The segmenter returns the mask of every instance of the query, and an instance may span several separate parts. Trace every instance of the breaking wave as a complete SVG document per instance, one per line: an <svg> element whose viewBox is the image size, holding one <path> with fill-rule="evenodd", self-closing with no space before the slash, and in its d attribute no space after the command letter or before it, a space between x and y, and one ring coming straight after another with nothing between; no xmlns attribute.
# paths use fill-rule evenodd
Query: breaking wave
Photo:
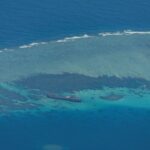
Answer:
<svg viewBox="0 0 150 150"><path fill-rule="evenodd" d="M37 43L33 42L35 43L29 43L31 44L19 46L20 49L21 47L21 49L34 47L40 45L47 44L47 42L41 42Z"/></svg>
<svg viewBox="0 0 150 150"><path fill-rule="evenodd" d="M99 36L113 36L126 35L136 35L134 34L141 35L150 35L150 31L135 31L129 30L125 30L123 31L111 32L107 32L99 33Z"/></svg>
<svg viewBox="0 0 150 150"><path fill-rule="evenodd" d="M17 48L22 49L30 48L35 47L42 45L49 44L47 43L54 42L61 43L72 42L77 40L90 38L95 37L102 36L100 37L113 36L124 36L139 35L150 35L150 31L142 31L126 30L122 30L124 31L110 32L101 32L97 34L92 35L84 34L80 36L64 37L66 38L55 40L57 41L51 41L53 40L45 42L44 41L42 42L34 42L27 44L21 45L13 49L12 48L8 48L0 49L0 53L13 51L13 50Z"/></svg>
<svg viewBox="0 0 150 150"><path fill-rule="evenodd" d="M60 43L64 42L73 41L75 40L88 38L92 37L92 36L85 34L81 36L79 36L67 37L63 39L57 40L56 42Z"/></svg>

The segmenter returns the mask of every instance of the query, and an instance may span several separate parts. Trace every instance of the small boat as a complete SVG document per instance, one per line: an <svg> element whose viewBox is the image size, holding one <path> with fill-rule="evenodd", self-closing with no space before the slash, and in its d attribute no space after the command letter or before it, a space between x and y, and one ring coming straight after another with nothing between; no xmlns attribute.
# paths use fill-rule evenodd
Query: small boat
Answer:
<svg viewBox="0 0 150 150"><path fill-rule="evenodd" d="M48 93L50 94L47 94L47 97L53 99L59 100L63 100L71 102L81 102L81 99L75 96L70 95L72 96L69 95L65 96L55 94Z"/></svg>

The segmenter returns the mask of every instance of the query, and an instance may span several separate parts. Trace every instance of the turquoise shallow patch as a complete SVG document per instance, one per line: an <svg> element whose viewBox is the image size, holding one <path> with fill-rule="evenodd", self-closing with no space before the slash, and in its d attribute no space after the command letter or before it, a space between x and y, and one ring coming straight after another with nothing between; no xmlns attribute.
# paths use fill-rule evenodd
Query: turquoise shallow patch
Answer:
<svg viewBox="0 0 150 150"><path fill-rule="evenodd" d="M43 94L39 94L36 89L31 90L19 87L18 87L4 83L0 85L2 89L8 90L8 98L7 96L3 97L3 93L2 92L0 96L1 100L1 104L0 111L2 115L5 115L9 113L21 112L24 113L30 113L34 114L34 113L51 111L55 110L56 111L72 111L76 110L81 111L98 111L102 109L106 109L110 107L124 107L135 108L139 109L142 108L146 109L150 109L150 91L145 89L139 89L117 88L110 88L106 87L98 90L86 90L76 91L72 93L63 93L63 95L72 95L77 97L80 98L81 102L77 103L73 102L69 102L64 100L54 99L49 98L45 95ZM115 99L103 99L102 97L108 96L112 94L115 95L121 95L123 96L119 99L113 100ZM15 95L10 95L13 97L9 97L9 92L15 92L15 94L19 94L20 97L20 95L25 98L23 100L12 96L14 96Z"/></svg>

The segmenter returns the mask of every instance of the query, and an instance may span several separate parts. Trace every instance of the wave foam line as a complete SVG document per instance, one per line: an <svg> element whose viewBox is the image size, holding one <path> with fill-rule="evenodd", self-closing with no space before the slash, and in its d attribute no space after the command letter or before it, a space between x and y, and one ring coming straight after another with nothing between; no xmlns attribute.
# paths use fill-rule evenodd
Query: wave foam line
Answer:
<svg viewBox="0 0 150 150"><path fill-rule="evenodd" d="M36 43L34 42L26 45L22 45L18 47L21 48L21 49L34 47L40 45L47 44L47 42L42 42Z"/></svg>
<svg viewBox="0 0 150 150"><path fill-rule="evenodd" d="M97 34L104 37L107 36L113 36L126 35L136 35L134 34L141 35L150 35L150 31L137 31L127 30L123 30L125 31L120 32L122 31L114 32L104 32Z"/></svg>
<svg viewBox="0 0 150 150"><path fill-rule="evenodd" d="M32 42L32 43L19 46L17 48L23 49L30 48L42 45L48 44L49 42L53 42L62 43L69 42L81 39L91 38L92 37L96 37L97 35L91 35L86 34L79 36L65 37L64 39L60 39L55 41L39 42ZM125 31L109 32L104 32L98 33L98 37L99 36L105 37L106 36L115 36L130 35L136 35L134 34L141 35L150 35L150 31L137 31L127 30L123 30ZM5 49L0 49L0 53L8 51L12 51L15 49L3 48Z"/></svg>
<svg viewBox="0 0 150 150"><path fill-rule="evenodd" d="M3 48L5 49L0 49L0 53L13 51L15 49Z"/></svg>
<svg viewBox="0 0 150 150"><path fill-rule="evenodd" d="M83 39L92 37L92 36L85 34L81 36L79 36L67 37L63 39L58 40L55 42L61 43L65 42L72 41L79 39Z"/></svg>

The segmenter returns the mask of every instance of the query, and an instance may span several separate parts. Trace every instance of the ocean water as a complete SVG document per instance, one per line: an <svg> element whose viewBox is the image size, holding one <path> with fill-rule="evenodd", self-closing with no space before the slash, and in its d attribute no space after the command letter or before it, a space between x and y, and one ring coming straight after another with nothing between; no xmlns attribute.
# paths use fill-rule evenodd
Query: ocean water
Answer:
<svg viewBox="0 0 150 150"><path fill-rule="evenodd" d="M94 0L90 2L86 0L66 0L60 1L56 0L32 1L17 0L13 1L7 0L0 2L0 109L0 149L5 150L150 150L150 71L149 67L150 61L150 23L149 8L150 4L148 0L141 1L137 0L112 1L108 0L102 1Z"/></svg>
<svg viewBox="0 0 150 150"><path fill-rule="evenodd" d="M150 5L149 0L126 0L122 1L118 0L110 1L112 0L93 0L89 2L88 0L62 0L64 1L56 0L43 0L42 2L39 0L17 0L13 1L9 0L1 0L0 5L0 47L10 47L23 44L30 43L34 41L39 42L43 41L47 41L51 39L58 39L63 37L70 36L79 35L85 33L94 33L106 31L117 31L126 29L139 30L150 30L149 23L150 25L150 8L149 10Z"/></svg>

